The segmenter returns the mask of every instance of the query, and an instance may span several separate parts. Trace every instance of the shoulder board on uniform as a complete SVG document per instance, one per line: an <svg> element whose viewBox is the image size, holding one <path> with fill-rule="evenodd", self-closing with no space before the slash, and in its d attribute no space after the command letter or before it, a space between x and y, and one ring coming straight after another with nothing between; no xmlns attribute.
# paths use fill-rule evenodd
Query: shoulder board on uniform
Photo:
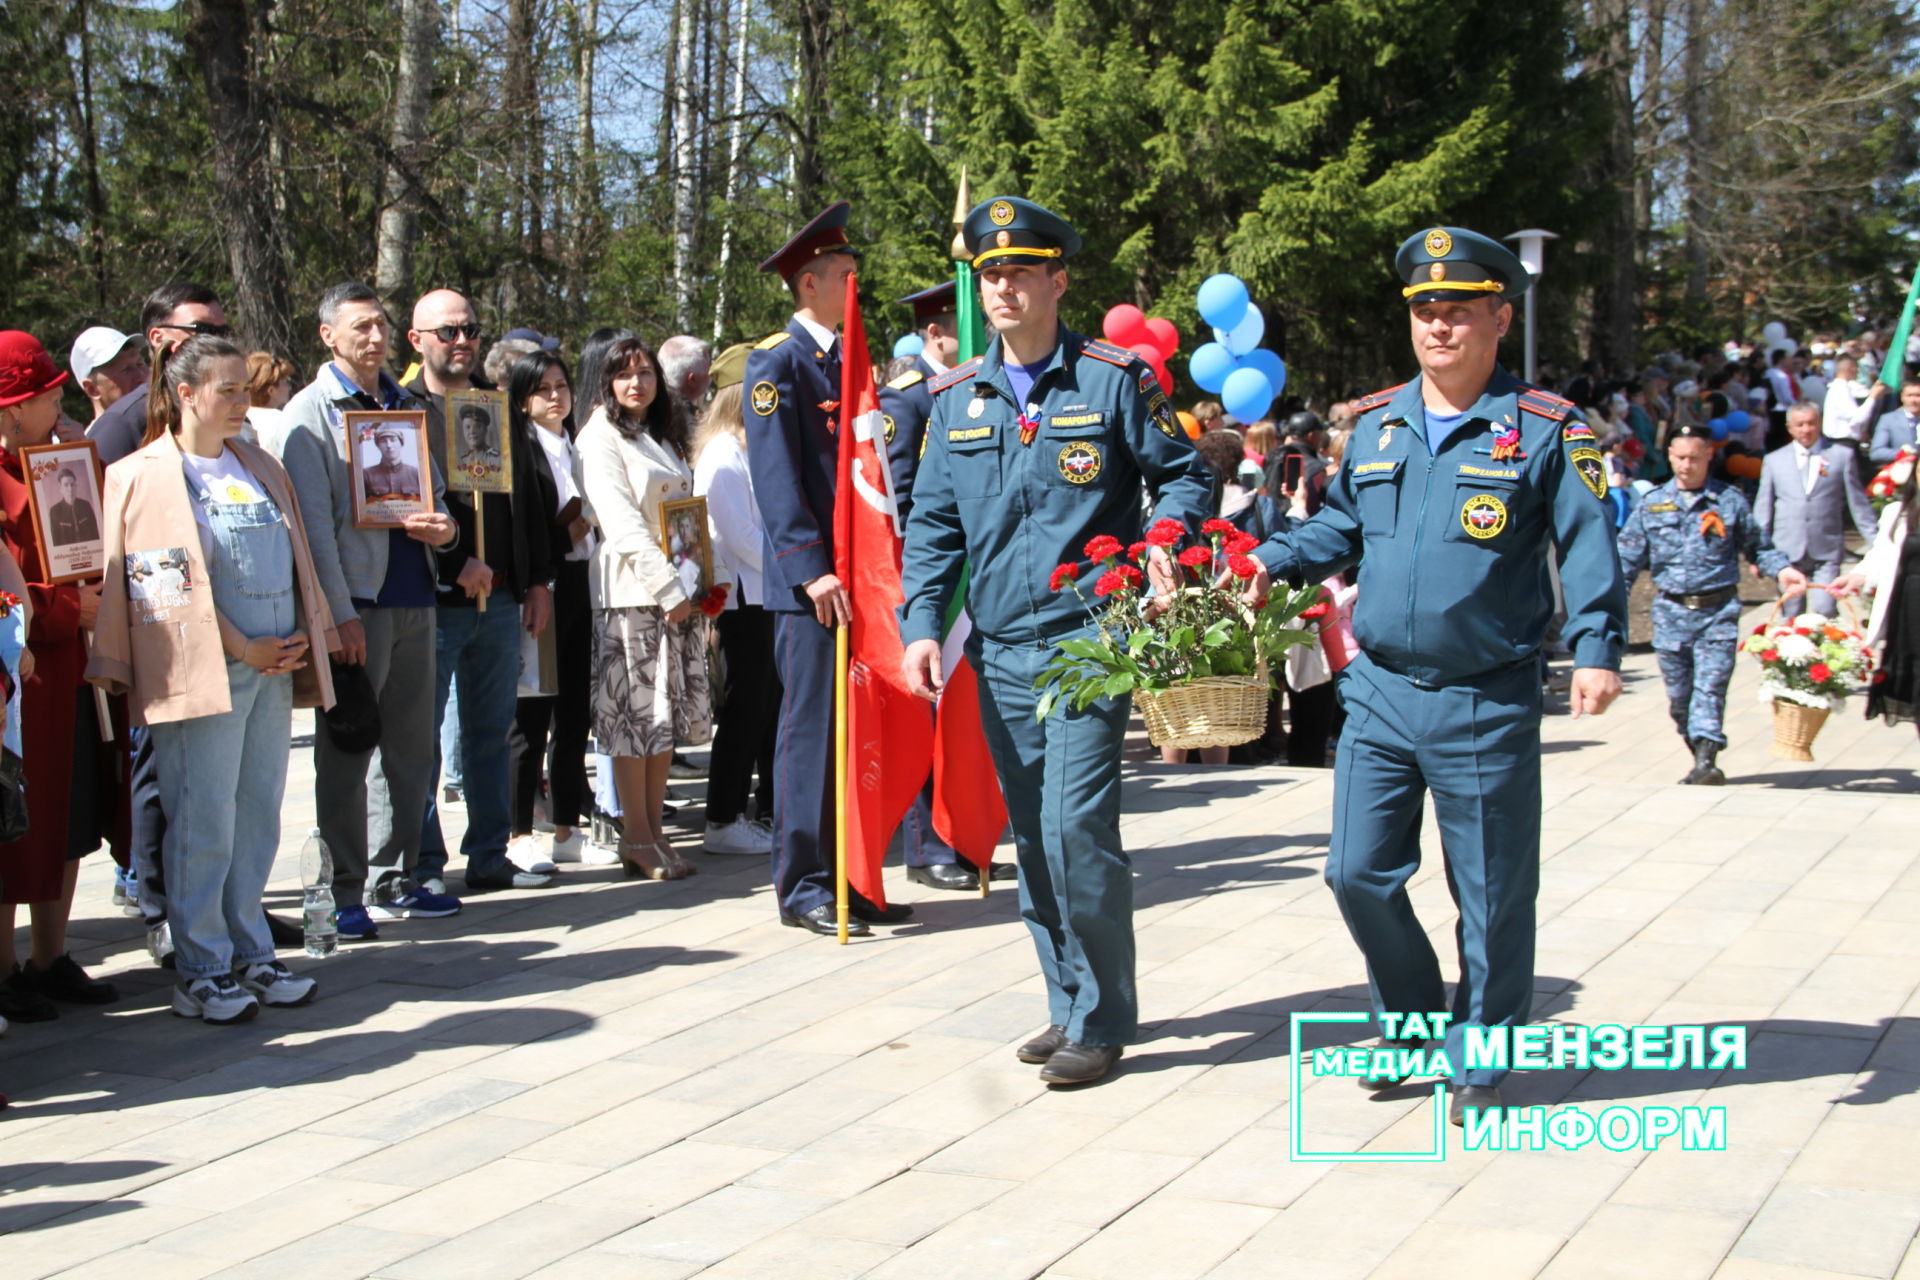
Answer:
<svg viewBox="0 0 1920 1280"><path fill-rule="evenodd" d="M770 350L789 340L793 335L785 329L769 335L754 345L756 350Z"/></svg>
<svg viewBox="0 0 1920 1280"><path fill-rule="evenodd" d="M1355 414L1359 415L1384 406L1407 384L1403 383L1368 394L1353 402L1352 409Z"/></svg>
<svg viewBox="0 0 1920 1280"><path fill-rule="evenodd" d="M1086 339L1082 348L1083 353L1092 357L1124 368L1141 359L1137 352L1097 339Z"/></svg>
<svg viewBox="0 0 1920 1280"><path fill-rule="evenodd" d="M925 375L922 371L911 368L885 383L890 389L903 390L915 385L924 379Z"/></svg>
<svg viewBox="0 0 1920 1280"><path fill-rule="evenodd" d="M930 383L930 390L935 393L943 391L963 381L969 380L983 363L983 357L977 356L953 368Z"/></svg>
<svg viewBox="0 0 1920 1280"><path fill-rule="evenodd" d="M1575 409L1573 402L1537 388L1528 388L1517 396L1518 407L1524 411L1557 422L1565 421Z"/></svg>

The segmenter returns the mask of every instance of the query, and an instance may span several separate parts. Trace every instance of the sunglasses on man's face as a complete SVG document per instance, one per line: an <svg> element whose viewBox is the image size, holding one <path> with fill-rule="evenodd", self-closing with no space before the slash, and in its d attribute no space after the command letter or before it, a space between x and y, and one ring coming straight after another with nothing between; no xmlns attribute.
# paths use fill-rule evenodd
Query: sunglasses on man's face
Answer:
<svg viewBox="0 0 1920 1280"><path fill-rule="evenodd" d="M427 331L444 343L451 343L459 339L473 340L479 336L481 329L477 323L462 325L445 325Z"/></svg>
<svg viewBox="0 0 1920 1280"><path fill-rule="evenodd" d="M157 327L174 329L201 335L220 337L230 337L232 332L231 326L224 324L216 324L204 322L181 323L164 322Z"/></svg>

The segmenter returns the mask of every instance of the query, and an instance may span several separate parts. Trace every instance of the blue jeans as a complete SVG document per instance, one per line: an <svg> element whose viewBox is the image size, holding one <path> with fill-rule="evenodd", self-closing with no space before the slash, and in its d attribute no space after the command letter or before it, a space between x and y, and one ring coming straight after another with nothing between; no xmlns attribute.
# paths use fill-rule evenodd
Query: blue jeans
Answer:
<svg viewBox="0 0 1920 1280"><path fill-rule="evenodd" d="M505 593L493 597L485 613L470 607L439 608L436 647L435 728L446 721L451 686L457 690L463 790L469 822L462 842L468 873L489 876L509 872L505 851L511 828L509 781L509 734L517 708L521 609ZM437 810L439 762L437 744L435 767L424 817L418 875L443 877L449 860Z"/></svg>

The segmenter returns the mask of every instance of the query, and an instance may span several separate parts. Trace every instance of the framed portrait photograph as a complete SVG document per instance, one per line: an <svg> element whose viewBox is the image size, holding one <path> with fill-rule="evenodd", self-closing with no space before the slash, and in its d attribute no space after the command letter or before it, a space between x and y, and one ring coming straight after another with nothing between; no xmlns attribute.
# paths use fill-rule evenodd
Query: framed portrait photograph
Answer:
<svg viewBox="0 0 1920 1280"><path fill-rule="evenodd" d="M366 529L398 527L408 515L433 511L431 454L425 411L349 411L344 414L354 525Z"/></svg>
<svg viewBox="0 0 1920 1280"><path fill-rule="evenodd" d="M96 448L90 440L28 447L21 450L23 473L28 479L29 503L33 524L50 582L55 585L102 577L105 568L101 475Z"/></svg>
<svg viewBox="0 0 1920 1280"><path fill-rule="evenodd" d="M708 529L706 498L690 497L659 503L661 546L675 569L687 598L697 604L714 584L713 555Z"/></svg>
<svg viewBox="0 0 1920 1280"><path fill-rule="evenodd" d="M447 487L477 493L510 494L512 486L510 425L506 392L496 390L450 390L445 399L446 455L449 461Z"/></svg>

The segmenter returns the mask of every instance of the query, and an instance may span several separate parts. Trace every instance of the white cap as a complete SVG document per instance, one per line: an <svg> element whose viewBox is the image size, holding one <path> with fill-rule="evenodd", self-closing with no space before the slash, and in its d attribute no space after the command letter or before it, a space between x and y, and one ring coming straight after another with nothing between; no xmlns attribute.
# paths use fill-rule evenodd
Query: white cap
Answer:
<svg viewBox="0 0 1920 1280"><path fill-rule="evenodd" d="M94 326L83 331L73 342L70 355L70 366L76 382L86 379L92 372L116 358L133 339L128 335L110 327Z"/></svg>

